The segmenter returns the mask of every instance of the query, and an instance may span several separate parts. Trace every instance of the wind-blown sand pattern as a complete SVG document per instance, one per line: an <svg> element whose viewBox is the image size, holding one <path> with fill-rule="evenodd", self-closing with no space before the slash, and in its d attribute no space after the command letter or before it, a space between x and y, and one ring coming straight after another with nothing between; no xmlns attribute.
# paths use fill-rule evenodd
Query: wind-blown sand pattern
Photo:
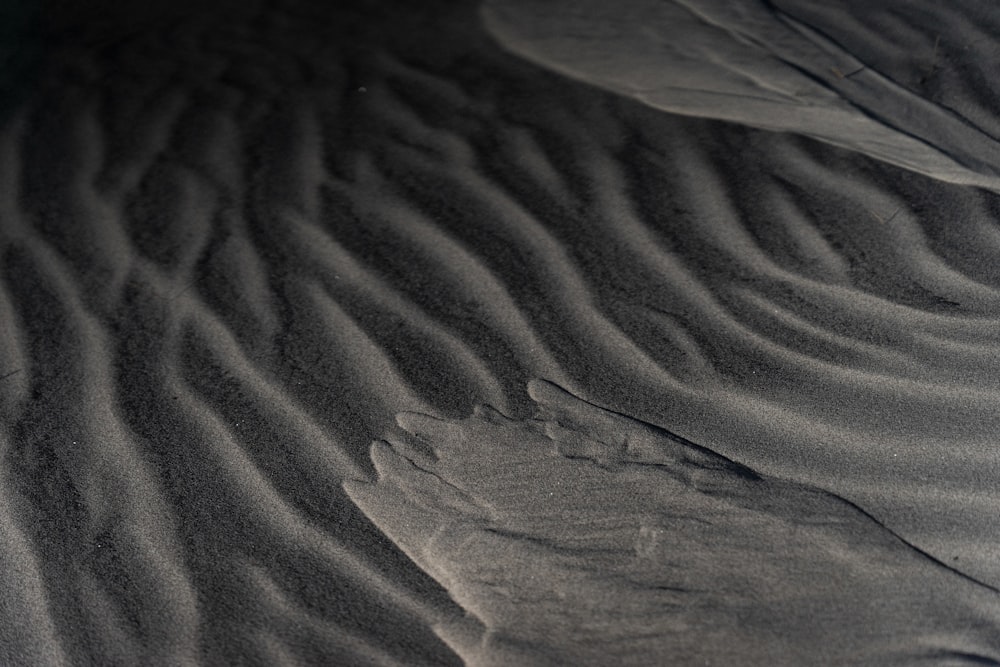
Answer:
<svg viewBox="0 0 1000 667"><path fill-rule="evenodd" d="M993 52L981 53L977 47L995 48L996 21L979 2L963 2L943 8L937 2L846 2L832 9L826 3L803 0L733 2L729 0L632 0L623 7L593 0L537 3L526 0L486 0L484 12L488 26L508 48L549 67L672 112L723 119L772 130L791 131L855 150L947 181L997 188L995 115L976 108ZM956 101L942 82L939 70L959 70L965 94ZM938 61L943 37L948 56L947 63Z"/></svg>
<svg viewBox="0 0 1000 667"><path fill-rule="evenodd" d="M24 20L0 88L0 664L544 664L571 661L679 664L699 657L727 664L998 664L1000 356L1000 212L994 132L997 106L989 65L998 47L987 3L844 5L742 3L744 19L719 1L658 5L656 11L702 17L671 28L639 1L591 40L595 8L583 2L573 23L514 4L278 1L133 9L59 4ZM757 107L745 101L753 85L770 91Z"/></svg>
<svg viewBox="0 0 1000 667"><path fill-rule="evenodd" d="M528 390L544 411L537 421L512 421L485 405L463 422L448 422L417 413L401 413L397 420L406 433L372 445L378 485L347 484L351 497L400 546L486 626L482 639L470 642L467 630L443 628L438 632L471 664L513 664L536 657L554 663L595 662L612 655L624 664L648 664L655 655L683 664L919 664L959 660L990 661L1000 647L994 628L978 620L998 613L997 589L982 586L914 549L858 508L821 490L766 477L664 430L588 404L550 384L536 381Z"/></svg>

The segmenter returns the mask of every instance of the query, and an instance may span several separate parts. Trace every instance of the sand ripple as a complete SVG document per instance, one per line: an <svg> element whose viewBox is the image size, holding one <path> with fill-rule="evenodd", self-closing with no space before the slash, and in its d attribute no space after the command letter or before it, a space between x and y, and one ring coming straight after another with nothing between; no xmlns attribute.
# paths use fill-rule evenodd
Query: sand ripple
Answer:
<svg viewBox="0 0 1000 667"><path fill-rule="evenodd" d="M525 388L531 378L546 377L588 401L676 433L760 475L832 494L860 507L939 575L985 589L1000 586L1000 560L986 536L996 534L1000 363L1000 200L991 188L987 115L969 110L953 144L917 130L947 129L940 104L909 90L916 126L871 129L878 151L795 124L778 133L736 123L672 115L546 71L503 51L480 26L476 7L412 9L372 4L351 10L288 0L229 15L168 13L125 31L132 18L104 14L100 25L50 30L37 76L0 123L0 550L0 662L47 664L453 664L461 658L432 628L465 627L468 599L424 571L383 515L359 510L341 483L376 476L368 447L402 410L459 420L482 401L519 420L535 408ZM831 81L824 90L852 120L866 101ZM976 655L988 649L930 640L929 649ZM969 612L972 626L996 628L985 604ZM946 88L979 76L968 67L944 78ZM843 38L838 53L878 60ZM951 607L920 607L931 621Z"/></svg>

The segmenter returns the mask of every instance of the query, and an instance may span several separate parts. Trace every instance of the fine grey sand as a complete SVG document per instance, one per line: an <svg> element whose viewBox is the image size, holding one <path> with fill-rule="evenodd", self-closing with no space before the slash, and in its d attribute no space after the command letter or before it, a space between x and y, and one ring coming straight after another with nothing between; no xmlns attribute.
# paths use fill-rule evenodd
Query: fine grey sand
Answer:
<svg viewBox="0 0 1000 667"><path fill-rule="evenodd" d="M612 655L621 664L647 664L658 661L685 664L915 664L995 655L1000 645L994 626L981 620L997 613L997 591L920 552L855 505L820 490L762 475L662 429L586 403L550 383L534 381L528 391L542 409L538 420L512 421L485 405L461 422L442 421L419 413L401 413L397 419L404 432L373 445L371 456L378 473L377 485L346 483L351 498L423 569L447 587L456 601L484 624L478 636L470 629L445 625L437 631L469 664L490 664L598 662Z"/></svg>
<svg viewBox="0 0 1000 667"><path fill-rule="evenodd" d="M988 2L628 1L611 12L609 2L318 2L308 0L140 5L20 1L0 13L0 665L77 665L1000 664L1000 449L1000 212L996 13Z"/></svg>

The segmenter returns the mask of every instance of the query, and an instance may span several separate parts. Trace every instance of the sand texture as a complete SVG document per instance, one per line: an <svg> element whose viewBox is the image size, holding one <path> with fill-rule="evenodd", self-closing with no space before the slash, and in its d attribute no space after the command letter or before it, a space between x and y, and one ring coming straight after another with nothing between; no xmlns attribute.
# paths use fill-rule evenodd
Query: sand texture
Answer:
<svg viewBox="0 0 1000 667"><path fill-rule="evenodd" d="M842 2L700 0L413 2L288 0L150 5L52 0L8 3L0 28L0 665L1000 665L1000 99L994 70L1000 51L1000 16L986 0Z"/></svg>

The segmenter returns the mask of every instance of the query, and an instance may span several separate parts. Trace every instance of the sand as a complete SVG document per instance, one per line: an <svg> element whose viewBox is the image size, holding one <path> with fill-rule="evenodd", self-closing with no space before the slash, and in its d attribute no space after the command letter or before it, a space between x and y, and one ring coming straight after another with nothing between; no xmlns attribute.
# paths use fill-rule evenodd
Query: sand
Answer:
<svg viewBox="0 0 1000 667"><path fill-rule="evenodd" d="M601 2L264 2L130 6L52 1L9 3L0 41L0 531L0 665L1000 664L1000 558L997 551L1000 408L1000 192L996 86L992 80L1000 27L988 2L731 2L715 0Z"/></svg>

